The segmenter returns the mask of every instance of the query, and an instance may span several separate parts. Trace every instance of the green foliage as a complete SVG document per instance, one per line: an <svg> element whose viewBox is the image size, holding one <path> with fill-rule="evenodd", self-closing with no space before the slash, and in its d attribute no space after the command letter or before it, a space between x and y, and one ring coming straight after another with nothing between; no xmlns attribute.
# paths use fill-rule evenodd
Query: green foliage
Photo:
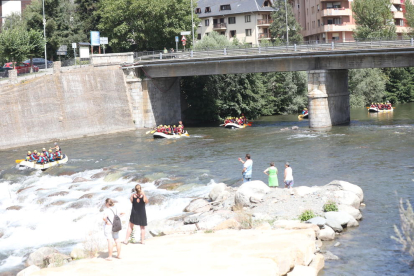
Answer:
<svg viewBox="0 0 414 276"><path fill-rule="evenodd" d="M86 35L82 32L81 23L76 12L76 5L70 0L45 0L46 35L47 43L47 52L48 58L52 59L57 57L56 52L61 45L69 45L73 42L80 42L86 40ZM27 25L43 34L43 15L42 0L34 0L25 10L23 16L27 23ZM72 55L72 52L68 50L68 55Z"/></svg>
<svg viewBox="0 0 414 276"><path fill-rule="evenodd" d="M197 42L194 48L197 50L217 49L221 49L229 47L229 46L233 44L223 35L222 35L217 32L213 31L214 32L209 33L209 35L205 35L201 40ZM239 40L235 40L235 45L239 44Z"/></svg>
<svg viewBox="0 0 414 276"><path fill-rule="evenodd" d="M348 82L350 94L350 103L351 107L363 107L373 102L382 102L385 95L385 91L386 77L382 71L377 68L372 69L357 69L349 70L349 80Z"/></svg>
<svg viewBox="0 0 414 276"><path fill-rule="evenodd" d="M386 84L386 91L385 95L387 100L388 100L392 103L405 103L409 102L414 101L414 67L409 67L407 68L397 68L383 69L388 78L388 82Z"/></svg>
<svg viewBox="0 0 414 276"><path fill-rule="evenodd" d="M275 38L275 44L279 44L286 43L287 34L286 25L286 16L285 1L275 1L272 7L276 10L272 13L271 18L274 20L270 27L271 38ZM304 40L301 34L301 27L298 22L297 22L293 13L292 5L287 2L287 18L289 30L288 34L289 36L289 44L298 43Z"/></svg>
<svg viewBox="0 0 414 276"><path fill-rule="evenodd" d="M336 203L337 202L332 201L328 201L328 202L324 204L323 208L324 212L336 212L338 211L338 207Z"/></svg>
<svg viewBox="0 0 414 276"><path fill-rule="evenodd" d="M302 212L300 216L299 217L299 218L301 222L306 221L307 221L312 218L316 217L316 216L312 210L304 210L306 211Z"/></svg>
<svg viewBox="0 0 414 276"><path fill-rule="evenodd" d="M209 234L216 232L212 229L208 229L204 231L204 233Z"/></svg>
<svg viewBox="0 0 414 276"><path fill-rule="evenodd" d="M404 16L406 20L406 23L412 28L414 28L414 4L410 1L405 1L405 12ZM410 36L412 37L413 35L412 30Z"/></svg>
<svg viewBox="0 0 414 276"><path fill-rule="evenodd" d="M115 52L120 52L130 50L138 51L154 49L162 49L165 47L175 47L175 42L174 37L182 31L191 30L191 0L101 0L100 9L96 12L96 16L100 17L99 30L109 38L109 44ZM199 19L195 16L195 26L198 25Z"/></svg>
<svg viewBox="0 0 414 276"><path fill-rule="evenodd" d="M82 32L87 35L88 39L89 42L90 39L90 31L94 31L98 30L98 25L100 21L100 17L98 12L101 0L75 0L76 6L76 10L81 26Z"/></svg>
<svg viewBox="0 0 414 276"><path fill-rule="evenodd" d="M3 30L7 30L17 28L22 28L26 29L26 21L24 20L23 19L20 13L13 13L11 14L5 18L4 24L2 26Z"/></svg>
<svg viewBox="0 0 414 276"><path fill-rule="evenodd" d="M385 39L392 39L396 38L396 28L394 24L393 16L391 10L391 2L388 0L355 0L352 5L352 9L357 26L354 32L354 38L362 40L365 39L376 39L380 38Z"/></svg>
<svg viewBox="0 0 414 276"><path fill-rule="evenodd" d="M401 230L394 224L394 229L396 236L390 237L402 245L402 250L408 253L414 259L414 212L410 202L406 199L406 208L404 207L404 203L402 199L400 199L399 209L401 224Z"/></svg>

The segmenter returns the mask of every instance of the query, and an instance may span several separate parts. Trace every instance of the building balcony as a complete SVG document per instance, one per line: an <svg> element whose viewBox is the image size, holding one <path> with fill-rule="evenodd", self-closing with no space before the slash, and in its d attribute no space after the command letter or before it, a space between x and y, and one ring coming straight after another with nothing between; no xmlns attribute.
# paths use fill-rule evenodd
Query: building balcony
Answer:
<svg viewBox="0 0 414 276"><path fill-rule="evenodd" d="M258 38L259 40L263 40L270 39L271 37L269 33L259 33L259 37Z"/></svg>
<svg viewBox="0 0 414 276"><path fill-rule="evenodd" d="M351 16L352 12L351 9L339 8L332 8L330 9L323 9L322 12L322 17L331 16Z"/></svg>
<svg viewBox="0 0 414 276"><path fill-rule="evenodd" d="M322 31L325 32L337 32L348 31L352 31L354 30L356 26L352 24L328 24L330 25L326 25L322 26Z"/></svg>
<svg viewBox="0 0 414 276"><path fill-rule="evenodd" d="M397 26L396 27L396 32L399 33L407 33L411 31L409 27Z"/></svg>
<svg viewBox="0 0 414 276"><path fill-rule="evenodd" d="M227 24L225 23L215 23L217 24L213 24L213 30L226 30L227 28Z"/></svg>
<svg viewBox="0 0 414 276"><path fill-rule="evenodd" d="M404 17L403 12L401 11L395 11L397 12L393 12L393 18L396 19L403 19Z"/></svg>
<svg viewBox="0 0 414 276"><path fill-rule="evenodd" d="M257 25L260 26L270 26L271 24L272 22L273 24L273 19L258 19L257 21Z"/></svg>
<svg viewBox="0 0 414 276"><path fill-rule="evenodd" d="M398 4L399 5L404 4L404 0L391 0L391 3L394 4Z"/></svg>

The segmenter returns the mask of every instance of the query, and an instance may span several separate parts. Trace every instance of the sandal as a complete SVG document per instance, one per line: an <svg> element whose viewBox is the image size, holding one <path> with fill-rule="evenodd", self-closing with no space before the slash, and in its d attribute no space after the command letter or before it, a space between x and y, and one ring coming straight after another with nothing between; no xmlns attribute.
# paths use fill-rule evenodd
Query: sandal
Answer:
<svg viewBox="0 0 414 276"><path fill-rule="evenodd" d="M125 241L121 242L122 244L127 245L128 245L129 241L127 242L123 242Z"/></svg>

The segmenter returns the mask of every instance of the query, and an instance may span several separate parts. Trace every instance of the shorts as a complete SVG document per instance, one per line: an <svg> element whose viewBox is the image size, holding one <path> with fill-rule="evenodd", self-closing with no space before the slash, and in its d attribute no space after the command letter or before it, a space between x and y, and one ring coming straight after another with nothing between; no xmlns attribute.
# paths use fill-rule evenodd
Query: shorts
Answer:
<svg viewBox="0 0 414 276"><path fill-rule="evenodd" d="M113 240L119 239L119 232L113 232L112 229L112 225L105 225L104 228L104 234L107 239L115 239Z"/></svg>
<svg viewBox="0 0 414 276"><path fill-rule="evenodd" d="M251 175L249 176L243 175L243 183L251 181Z"/></svg>
<svg viewBox="0 0 414 276"><path fill-rule="evenodd" d="M285 182L284 180L285 186L290 188L293 187L294 183L294 181L292 180L286 180Z"/></svg>

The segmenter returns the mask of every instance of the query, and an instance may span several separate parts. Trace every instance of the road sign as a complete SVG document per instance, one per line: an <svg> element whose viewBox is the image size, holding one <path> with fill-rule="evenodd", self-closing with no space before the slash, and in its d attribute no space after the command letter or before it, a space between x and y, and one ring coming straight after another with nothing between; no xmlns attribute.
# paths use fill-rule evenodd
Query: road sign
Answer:
<svg viewBox="0 0 414 276"><path fill-rule="evenodd" d="M108 37L100 37L100 44L104 44L102 45L108 44Z"/></svg>
<svg viewBox="0 0 414 276"><path fill-rule="evenodd" d="M72 43L72 47L73 49L77 48L77 43Z"/></svg>
<svg viewBox="0 0 414 276"><path fill-rule="evenodd" d="M185 46L186 45L186 41L184 41L186 40L182 41L182 45Z"/></svg>
<svg viewBox="0 0 414 276"><path fill-rule="evenodd" d="M192 33L189 31L184 31L179 34L183 35L189 35Z"/></svg>
<svg viewBox="0 0 414 276"><path fill-rule="evenodd" d="M186 41L186 38L183 34L181 41Z"/></svg>
<svg viewBox="0 0 414 276"><path fill-rule="evenodd" d="M92 31L90 32L91 46L99 46L100 44L100 32L98 31Z"/></svg>
<svg viewBox="0 0 414 276"><path fill-rule="evenodd" d="M175 36L175 42L178 42L179 40L179 36Z"/></svg>

